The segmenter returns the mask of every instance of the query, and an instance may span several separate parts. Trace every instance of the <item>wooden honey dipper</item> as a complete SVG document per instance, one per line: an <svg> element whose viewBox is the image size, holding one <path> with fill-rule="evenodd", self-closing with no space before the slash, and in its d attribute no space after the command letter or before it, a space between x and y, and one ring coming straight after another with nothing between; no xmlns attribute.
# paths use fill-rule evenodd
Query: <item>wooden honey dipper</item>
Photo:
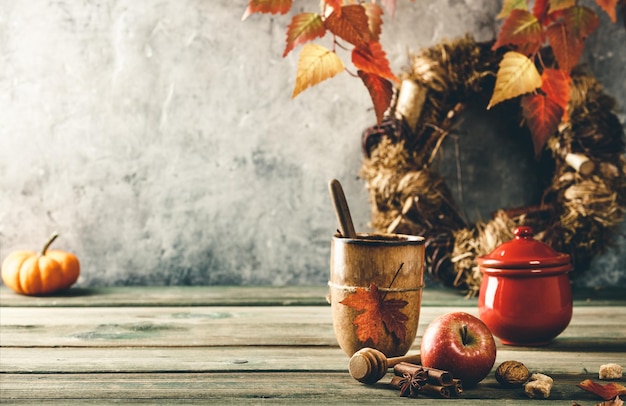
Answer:
<svg viewBox="0 0 626 406"><path fill-rule="evenodd" d="M352 355L349 362L349 371L351 376L360 382L368 384L374 384L384 376L389 368L402 362L416 363L420 363L421 359L419 354L398 357L388 358L380 351L373 348L366 347L361 349Z"/></svg>

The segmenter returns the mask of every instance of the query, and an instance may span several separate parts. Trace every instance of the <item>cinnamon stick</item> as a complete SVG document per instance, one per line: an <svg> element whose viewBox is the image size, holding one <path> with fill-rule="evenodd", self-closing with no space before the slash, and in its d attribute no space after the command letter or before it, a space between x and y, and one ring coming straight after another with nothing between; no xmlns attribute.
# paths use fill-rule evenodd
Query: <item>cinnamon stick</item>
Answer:
<svg viewBox="0 0 626 406"><path fill-rule="evenodd" d="M460 379L453 379L453 382L451 386L453 389L454 395L458 397L462 394L463 391L462 382Z"/></svg>
<svg viewBox="0 0 626 406"><path fill-rule="evenodd" d="M453 385L449 386L438 385L434 385L429 383L425 383L425 384L418 388L415 392L411 392L411 397L417 397L418 394L423 394L427 396L435 396L445 398L450 398L453 396L457 396ZM389 384L392 387L396 389L402 389L404 382L405 377L398 376L394 376L391 380Z"/></svg>
<svg viewBox="0 0 626 406"><path fill-rule="evenodd" d="M445 398L450 398L451 396L450 386L433 385L429 383L427 383L420 389L420 393L431 396L439 396Z"/></svg>
<svg viewBox="0 0 626 406"><path fill-rule="evenodd" d="M432 368L423 367L419 365L403 362L394 366L394 371L395 375L399 376L403 376L405 374L413 374L417 371L421 369L426 373L428 382L434 385L443 386L448 386L452 385L453 381L453 377L449 372Z"/></svg>

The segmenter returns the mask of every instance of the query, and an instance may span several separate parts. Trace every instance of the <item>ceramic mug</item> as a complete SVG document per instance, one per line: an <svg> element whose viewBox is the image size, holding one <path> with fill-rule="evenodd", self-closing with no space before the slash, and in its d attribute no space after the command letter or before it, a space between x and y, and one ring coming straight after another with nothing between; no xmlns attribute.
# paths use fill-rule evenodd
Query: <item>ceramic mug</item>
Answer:
<svg viewBox="0 0 626 406"><path fill-rule="evenodd" d="M423 237L395 234L372 234L358 233L356 238L346 238L336 235L332 238L331 250L329 292L335 334L340 346L349 357L363 347L372 347L382 352L388 357L402 356L410 349L416 336L420 312L423 282L425 245Z"/></svg>

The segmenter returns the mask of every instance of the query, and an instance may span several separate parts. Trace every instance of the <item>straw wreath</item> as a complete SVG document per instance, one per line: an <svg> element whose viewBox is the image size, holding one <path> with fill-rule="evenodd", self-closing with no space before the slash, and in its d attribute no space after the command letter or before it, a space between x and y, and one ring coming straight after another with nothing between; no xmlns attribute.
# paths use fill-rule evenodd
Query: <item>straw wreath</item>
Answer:
<svg viewBox="0 0 626 406"><path fill-rule="evenodd" d="M455 130L455 119L469 103L487 103L493 89L497 67L502 55L491 50L492 43L479 43L467 37L449 42L442 42L411 57L411 65L404 74L394 101L382 124L367 129L363 135L363 148L365 156L360 175L365 180L370 196L372 215L372 227L379 231L423 235L426 239L426 258L428 271L435 279L473 295L478 292L481 280L475 258L490 252L501 243L510 240L516 225L531 225L535 231L535 238L571 255L576 273L585 272L591 259L611 243L611 236L626 213L626 165L623 129L614 112L615 100L604 93L598 81L589 73L578 67L572 73L572 88L568 111L569 121L561 123L558 130L547 142L542 157L553 161L554 173L545 173L547 186L538 205L513 209L499 209L490 221L471 224L465 220L448 187L435 165L444 139Z"/></svg>

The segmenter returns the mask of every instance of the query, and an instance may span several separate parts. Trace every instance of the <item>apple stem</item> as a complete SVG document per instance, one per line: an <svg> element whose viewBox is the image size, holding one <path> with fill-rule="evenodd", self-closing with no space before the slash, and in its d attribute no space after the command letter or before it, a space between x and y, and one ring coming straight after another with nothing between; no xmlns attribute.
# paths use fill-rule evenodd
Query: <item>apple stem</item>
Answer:
<svg viewBox="0 0 626 406"><path fill-rule="evenodd" d="M467 325L465 324L462 325L461 334L463 346L468 344L468 336Z"/></svg>

